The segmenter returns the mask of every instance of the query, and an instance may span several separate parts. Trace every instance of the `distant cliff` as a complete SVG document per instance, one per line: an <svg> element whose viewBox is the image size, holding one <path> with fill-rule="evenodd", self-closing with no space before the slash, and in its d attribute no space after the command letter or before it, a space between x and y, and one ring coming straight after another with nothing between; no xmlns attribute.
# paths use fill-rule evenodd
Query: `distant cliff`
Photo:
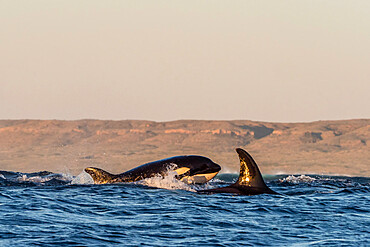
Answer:
<svg viewBox="0 0 370 247"><path fill-rule="evenodd" d="M237 172L239 168L238 158L234 150L237 146L243 148L250 152L260 166L262 173L274 174L279 173L297 173L336 174L366 176L370 176L370 119L361 119L357 120L329 121L320 121L308 123L279 123L259 122L243 120L231 121L215 121L183 120L167 122L139 121L132 120L118 121L86 120L70 121L48 120L0 120L0 170L22 171L27 172L45 170L57 172L68 172L75 175L81 172L84 167L93 165L118 173L143 163L176 155L191 154L197 154L207 156L224 167L223 172Z"/></svg>

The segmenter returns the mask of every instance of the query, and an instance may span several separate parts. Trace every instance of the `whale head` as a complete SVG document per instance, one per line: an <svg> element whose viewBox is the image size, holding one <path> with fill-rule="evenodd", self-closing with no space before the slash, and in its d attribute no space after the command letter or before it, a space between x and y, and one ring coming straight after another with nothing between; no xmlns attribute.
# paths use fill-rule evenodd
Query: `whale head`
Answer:
<svg viewBox="0 0 370 247"><path fill-rule="evenodd" d="M193 184L201 184L207 182L216 176L221 169L221 166L215 163L210 159L206 157L193 155L185 156L186 158L176 163L179 168L175 171L178 173L178 178L182 181L186 183Z"/></svg>

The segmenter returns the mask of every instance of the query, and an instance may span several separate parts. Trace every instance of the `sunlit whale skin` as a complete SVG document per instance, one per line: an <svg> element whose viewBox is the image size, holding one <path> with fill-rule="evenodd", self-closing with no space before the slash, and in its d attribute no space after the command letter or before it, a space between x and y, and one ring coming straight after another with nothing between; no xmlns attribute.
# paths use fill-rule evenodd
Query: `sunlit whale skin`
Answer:
<svg viewBox="0 0 370 247"><path fill-rule="evenodd" d="M199 184L208 182L211 179L221 170L221 167L208 158L202 156L190 155L188 156L177 156L152 162L148 163L142 165L120 174L112 174L101 169L92 167L85 168L85 170L93 179L95 184L121 183L126 182L133 182L157 176L166 176L171 170L177 172L176 178L177 178L186 183L194 183Z"/></svg>
<svg viewBox="0 0 370 247"><path fill-rule="evenodd" d="M217 193L227 193L241 195L246 195L269 194L279 194L267 187L263 179L258 167L256 163L251 156L251 155L241 148L237 148L236 151L238 153L240 161L240 173L237 182L229 186L225 187L196 191L199 193L206 193L210 194Z"/></svg>

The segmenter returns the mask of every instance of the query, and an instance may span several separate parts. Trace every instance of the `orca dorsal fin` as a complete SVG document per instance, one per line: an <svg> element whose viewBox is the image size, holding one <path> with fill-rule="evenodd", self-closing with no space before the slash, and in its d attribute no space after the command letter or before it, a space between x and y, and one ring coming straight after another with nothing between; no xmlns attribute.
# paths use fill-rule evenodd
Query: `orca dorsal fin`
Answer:
<svg viewBox="0 0 370 247"><path fill-rule="evenodd" d="M244 150L240 148L237 148L236 151L238 153L240 161L240 172L239 177L237 181L234 185L238 186L243 185L241 186L246 186L260 188L267 188L267 187L263 179L258 167L256 163L251 156L251 155Z"/></svg>

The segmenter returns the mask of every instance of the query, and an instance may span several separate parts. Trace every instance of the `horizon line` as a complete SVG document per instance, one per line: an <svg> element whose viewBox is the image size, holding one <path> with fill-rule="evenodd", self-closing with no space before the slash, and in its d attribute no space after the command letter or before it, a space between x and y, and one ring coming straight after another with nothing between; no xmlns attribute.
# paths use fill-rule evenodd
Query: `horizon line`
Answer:
<svg viewBox="0 0 370 247"><path fill-rule="evenodd" d="M145 121L149 122L162 123L182 121L213 121L218 122L216 121L222 122L245 121L257 122L268 123L279 123L283 124L296 123L308 123L321 122L344 121L351 121L370 120L370 118L360 118L338 119L323 119L308 121L293 121L289 122L285 121L267 121L263 120L241 119L191 119L183 118L185 119L164 120L160 120L138 119L107 119L91 118L69 119L62 119L52 118L48 119L34 118L11 118L7 119L0 119L0 121L64 121L68 122L68 121L72 122L77 121L129 121Z"/></svg>

